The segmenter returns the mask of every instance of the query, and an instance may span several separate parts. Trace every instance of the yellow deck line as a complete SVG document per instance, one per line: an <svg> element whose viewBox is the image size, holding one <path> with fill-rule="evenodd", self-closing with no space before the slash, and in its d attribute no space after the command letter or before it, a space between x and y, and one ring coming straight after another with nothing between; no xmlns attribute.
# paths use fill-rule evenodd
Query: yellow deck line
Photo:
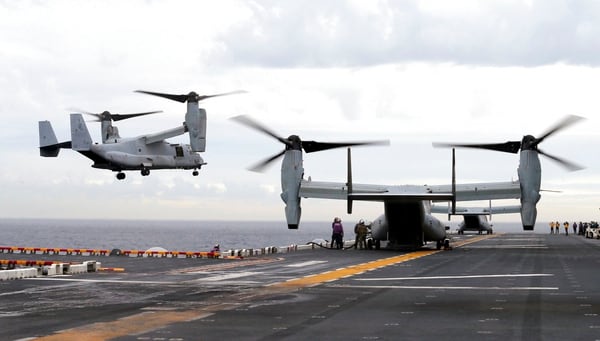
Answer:
<svg viewBox="0 0 600 341"><path fill-rule="evenodd" d="M217 304L197 310L171 311L158 311L144 312L109 322L94 323L58 332L54 334L34 339L44 341L65 341L76 340L97 341L110 339L128 335L140 334L161 328L174 323L195 320L207 317L217 311L224 310L232 306L225 304ZM406 254L354 265L339 269L274 284L258 290L258 295L268 293L273 290L282 291L312 286L388 266L405 262L441 252L440 250L420 250ZM494 237L496 235L485 235L468 239L468 240L454 243L455 248L468 244Z"/></svg>
<svg viewBox="0 0 600 341"><path fill-rule="evenodd" d="M405 262L440 252L440 250L421 250L402 255L350 266L336 270L312 275L283 282L276 283L271 286L275 287L307 287L316 285L355 275L361 273L387 266ZM454 243L454 247L458 247L472 243L478 242L496 236L494 235L481 235L467 240Z"/></svg>
<svg viewBox="0 0 600 341"><path fill-rule="evenodd" d="M98 341L111 339L128 335L134 335L152 331L174 323L190 321L204 318L226 308L224 304L218 304L205 307L200 310L172 311L156 311L144 312L129 316L113 321L95 323L61 331L54 334L34 339L41 341Z"/></svg>
<svg viewBox="0 0 600 341"><path fill-rule="evenodd" d="M301 287L312 286L346 277L351 276L368 271L379 268L412 260L439 252L438 250L422 250L403 255L381 259L370 262L349 266L341 269L308 276L274 284L275 287Z"/></svg>

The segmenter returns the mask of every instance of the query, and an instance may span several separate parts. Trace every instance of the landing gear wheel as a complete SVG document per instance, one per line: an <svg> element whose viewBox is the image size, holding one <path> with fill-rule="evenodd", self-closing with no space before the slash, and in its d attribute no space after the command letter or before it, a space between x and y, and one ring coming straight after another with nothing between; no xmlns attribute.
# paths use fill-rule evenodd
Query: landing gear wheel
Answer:
<svg viewBox="0 0 600 341"><path fill-rule="evenodd" d="M148 169L143 169L140 171L142 176L148 176L150 174L150 170Z"/></svg>
<svg viewBox="0 0 600 341"><path fill-rule="evenodd" d="M446 249L450 249L449 239L445 239L444 242L444 248Z"/></svg>
<svg viewBox="0 0 600 341"><path fill-rule="evenodd" d="M199 172L196 170L195 169L192 173L193 176L198 176Z"/></svg>
<svg viewBox="0 0 600 341"><path fill-rule="evenodd" d="M376 238L375 243L375 249L378 250L379 250L381 245L380 244L380 240L377 240Z"/></svg>
<svg viewBox="0 0 600 341"><path fill-rule="evenodd" d="M118 180L122 180L125 179L126 175L125 173L120 172L118 173L117 173L116 177Z"/></svg>
<svg viewBox="0 0 600 341"><path fill-rule="evenodd" d="M442 245L442 241L438 240L436 243L436 249L439 250L441 249Z"/></svg>

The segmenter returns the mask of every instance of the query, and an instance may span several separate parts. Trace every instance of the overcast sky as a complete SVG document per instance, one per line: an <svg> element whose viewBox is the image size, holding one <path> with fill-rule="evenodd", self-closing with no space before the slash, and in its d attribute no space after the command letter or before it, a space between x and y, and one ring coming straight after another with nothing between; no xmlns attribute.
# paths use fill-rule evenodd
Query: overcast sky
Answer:
<svg viewBox="0 0 600 341"><path fill-rule="evenodd" d="M263 173L251 173L245 168L283 148L278 142L229 120L240 113L265 123L285 137L295 133L308 140L330 141L390 139L391 147L353 148L354 182L381 184L448 184L451 179L450 150L432 148L431 142L502 142L521 139L524 134L539 135L569 113L588 119L546 140L541 149L585 166L583 171L571 172L544 158L542 188L561 192L543 192L537 221L599 219L600 170L597 111L600 106L600 3L596 1L414 1L315 1L229 1L0 1L0 109L3 141L0 146L0 217L35 218L71 218L284 220L278 163ZM37 121L50 119L60 141L70 140L69 108L118 113L163 110L163 114L117 122L121 136L136 136L178 126L183 120L184 104L132 92L137 89L182 94L192 91L207 94L243 89L249 93L206 100L202 105L208 112L208 150L201 155L208 163L195 178L188 170L152 171L148 178L130 171L124 181L117 181L113 172L91 168L92 161L71 150L62 150L58 158L39 157ZM457 182L505 181L517 178L518 155L461 149L457 153ZM334 215L346 220L373 219L384 210L381 203L355 203L353 216L345 215L345 202L305 198L302 219L329 221ZM305 174L315 180L346 181L345 149L305 155ZM100 141L99 123L87 123L95 141ZM518 215L494 216L497 221L518 221ZM187 142L185 135L170 141Z"/></svg>

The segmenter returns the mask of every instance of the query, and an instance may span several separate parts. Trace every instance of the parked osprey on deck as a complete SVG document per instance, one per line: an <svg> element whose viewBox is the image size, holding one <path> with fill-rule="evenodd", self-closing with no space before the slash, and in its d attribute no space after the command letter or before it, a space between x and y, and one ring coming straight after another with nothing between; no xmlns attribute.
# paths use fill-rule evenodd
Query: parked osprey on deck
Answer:
<svg viewBox="0 0 600 341"><path fill-rule="evenodd" d="M576 166L537 150L537 145L546 137L576 120L571 118L560 124L539 139L528 136L524 137L523 142L508 142L514 152L522 149L518 181L456 184L455 177L453 151L452 184L439 186L357 184L352 181L350 150L348 147L347 183L313 181L304 179L302 150L309 152L327 149L373 143L347 143L325 144L313 141L301 141L298 136L292 135L286 139L277 135L247 116L237 116L235 120L275 138L286 146L285 150L265 160L251 170L258 170L283 155L281 172L282 200L286 203L285 212L289 229L298 229L301 210L300 202L302 197L346 200L348 204L348 214L352 212L352 201L378 201L384 203L384 213L372 221L371 230L376 247L382 241L388 241L388 248L420 247L428 241L436 242L438 248L449 243L446 234L446 225L432 215L432 202L441 201L451 202L451 208L445 213L457 214L456 201L471 201L509 199L521 199L521 215L524 229L532 229L535 223L536 207L539 197L541 169L539 163L538 152L570 166ZM505 213L516 212L514 205L499 209ZM496 150L505 150L496 145ZM463 147L468 145L455 145Z"/></svg>
<svg viewBox="0 0 600 341"><path fill-rule="evenodd" d="M130 138L122 138L119 134L117 127L113 126L111 122L149 114L157 113L159 111L131 114L111 114L106 111L100 114L93 114L101 124L102 144L93 143L85 122L81 113L70 114L71 132L71 141L59 143L49 121L39 121L39 129L40 155L44 157L57 157L61 148L73 149L92 160L94 168L107 169L117 172L116 178L120 180L126 179L124 171L139 170L142 176L150 175L150 169L193 169L192 175L197 176L201 166L206 164L199 153L205 151L207 118L206 111L198 106L199 101L213 97L243 92L239 91L219 94L202 96L192 92L186 95L176 95L142 91L138 92L166 98L187 104L185 120L181 126L156 133ZM190 144L177 144L169 143L165 139L189 133Z"/></svg>

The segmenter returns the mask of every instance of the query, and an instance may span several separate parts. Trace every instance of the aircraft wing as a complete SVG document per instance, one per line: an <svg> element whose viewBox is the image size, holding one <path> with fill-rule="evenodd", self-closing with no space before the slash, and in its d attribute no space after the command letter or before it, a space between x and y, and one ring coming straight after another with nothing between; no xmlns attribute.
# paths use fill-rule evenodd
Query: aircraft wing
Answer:
<svg viewBox="0 0 600 341"><path fill-rule="evenodd" d="M160 132L152 134L148 134L141 137L144 140L145 144L150 144L165 140L165 139L181 135L185 133L186 129L184 125L181 126Z"/></svg>
<svg viewBox="0 0 600 341"><path fill-rule="evenodd" d="M305 198L315 198L330 199L347 200L348 191L346 183L314 181L308 180L301 180L299 195ZM376 185L353 184L353 193L384 193L388 192L388 186Z"/></svg>
<svg viewBox="0 0 600 341"><path fill-rule="evenodd" d="M469 201L488 200L511 199L519 199L521 195L520 185L518 181L511 181L509 182L496 182L482 183L460 184L456 184L456 201ZM434 193L445 193L452 192L452 185L440 185L438 186L429 186L433 194Z"/></svg>
<svg viewBox="0 0 600 341"><path fill-rule="evenodd" d="M353 183L351 192L349 196L352 200L367 201L401 201L424 200L445 201L452 200L452 194L450 191L433 193L429 186L415 186L411 185L395 186L364 184ZM302 180L299 193L301 197L308 198L316 198L348 200L348 187L346 183L313 181L309 180Z"/></svg>
<svg viewBox="0 0 600 341"><path fill-rule="evenodd" d="M455 210L455 215L489 215L502 214L519 213L521 208L520 205L506 205L508 206L484 207L462 207L458 206ZM431 212L434 213L449 214L452 208L438 205L431 205Z"/></svg>
<svg viewBox="0 0 600 341"><path fill-rule="evenodd" d="M378 185L353 183L350 195L351 200L374 201L394 201L417 200L447 201L452 199L452 185L425 186L411 185ZM505 199L519 199L521 194L519 182L515 181L505 182L475 183L469 184L456 184L456 201L494 200ZM344 200L348 200L348 188L347 183L314 181L310 180L301 180L299 193L300 197Z"/></svg>

